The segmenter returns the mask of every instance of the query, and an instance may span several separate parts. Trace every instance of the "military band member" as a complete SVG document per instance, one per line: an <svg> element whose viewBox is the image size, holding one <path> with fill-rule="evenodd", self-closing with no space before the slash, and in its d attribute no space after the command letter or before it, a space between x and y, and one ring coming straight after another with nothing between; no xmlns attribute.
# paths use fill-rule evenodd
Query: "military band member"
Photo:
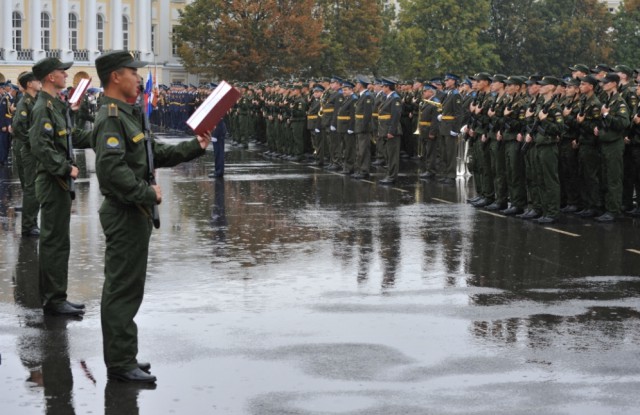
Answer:
<svg viewBox="0 0 640 415"><path fill-rule="evenodd" d="M309 131L311 136L315 159L315 165L320 166L324 166L324 144L322 139L321 122L320 116L318 115L322 104L321 100L325 90L323 86L319 84L313 86L313 95L310 101L307 113L307 128Z"/></svg>
<svg viewBox="0 0 640 415"><path fill-rule="evenodd" d="M440 150L440 157L442 161L442 166L441 177L438 182L451 185L454 184L457 173L456 165L457 161L457 142L459 133L461 128L462 112L462 98L457 88L460 78L452 74L447 74L444 78L444 97L442 100L442 111L438 118L439 122Z"/></svg>
<svg viewBox="0 0 640 415"><path fill-rule="evenodd" d="M438 116L441 112L442 105L438 97L436 97L436 88L428 82L423 85L422 99L419 103L418 124L417 128L419 133L418 137L424 152L424 172L420 174L420 178L426 179L435 177L437 173L437 143L436 139L439 133Z"/></svg>

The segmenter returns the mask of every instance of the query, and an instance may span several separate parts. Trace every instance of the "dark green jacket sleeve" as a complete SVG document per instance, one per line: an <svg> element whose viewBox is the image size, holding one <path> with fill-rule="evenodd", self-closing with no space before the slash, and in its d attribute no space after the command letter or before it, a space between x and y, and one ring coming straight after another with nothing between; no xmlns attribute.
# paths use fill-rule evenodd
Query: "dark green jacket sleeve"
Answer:
<svg viewBox="0 0 640 415"><path fill-rule="evenodd" d="M153 140L154 163L156 168L167 167L172 167L184 162L189 161L205 153L206 150L201 148L196 137L192 140L175 145L164 144Z"/></svg>
<svg viewBox="0 0 640 415"><path fill-rule="evenodd" d="M29 140L33 154L38 161L39 171L44 170L53 175L58 176L68 176L71 171L71 164L66 155L66 131L64 121L55 113L53 118L46 107L36 105L32 113L32 126L29 132Z"/></svg>

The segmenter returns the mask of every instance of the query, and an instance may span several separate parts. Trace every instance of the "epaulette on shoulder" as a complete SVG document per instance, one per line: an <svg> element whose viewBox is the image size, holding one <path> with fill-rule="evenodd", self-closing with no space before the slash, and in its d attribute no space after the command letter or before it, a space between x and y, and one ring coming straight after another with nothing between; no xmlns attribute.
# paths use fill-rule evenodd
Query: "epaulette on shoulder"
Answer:
<svg viewBox="0 0 640 415"><path fill-rule="evenodd" d="M118 107L116 103L110 103L108 106L108 116L111 117L118 117Z"/></svg>

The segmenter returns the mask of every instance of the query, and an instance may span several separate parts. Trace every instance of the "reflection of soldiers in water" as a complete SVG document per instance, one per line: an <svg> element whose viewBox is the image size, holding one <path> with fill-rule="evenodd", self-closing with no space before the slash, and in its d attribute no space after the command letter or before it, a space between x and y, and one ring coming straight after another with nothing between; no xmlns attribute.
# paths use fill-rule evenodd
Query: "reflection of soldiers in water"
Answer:
<svg viewBox="0 0 640 415"><path fill-rule="evenodd" d="M105 415L135 415L139 414L138 396L141 389L152 390L156 388L156 384L137 384L108 381L106 385L104 394L105 398Z"/></svg>
<svg viewBox="0 0 640 415"><path fill-rule="evenodd" d="M358 257L358 278L357 276L358 283L361 283L368 279L369 267L373 250L373 234L369 226L364 229L357 230L357 235L356 237L358 245L357 249L359 250Z"/></svg>
<svg viewBox="0 0 640 415"><path fill-rule="evenodd" d="M395 283L395 276L397 269L400 256L401 234L399 225L393 214L387 218L383 218L380 233L380 254L383 264L383 273L382 288L392 287Z"/></svg>
<svg viewBox="0 0 640 415"><path fill-rule="evenodd" d="M29 370L30 374L28 380L33 386L42 387L46 405L46 414L53 415L75 415L73 404L73 380L69 355L69 347L66 326L68 319L37 314L25 316L26 325L35 331L20 337L18 341L18 348L21 360L24 366Z"/></svg>
<svg viewBox="0 0 640 415"><path fill-rule="evenodd" d="M22 363L29 372L28 382L37 387L43 387L47 414L65 415L75 413L72 399L73 381L70 364L68 340L66 326L68 319L46 316L28 309L41 309L38 285L38 256L37 251L38 241L31 238L23 238L20 243L14 279L14 296L16 303L22 307L19 318L29 330L25 330L23 335L18 338L18 351Z"/></svg>
<svg viewBox="0 0 640 415"><path fill-rule="evenodd" d="M226 236L226 232L228 223L225 211L225 183L223 178L214 178L214 203L212 210L210 223L213 229L213 238L216 243L213 250L220 251L225 248Z"/></svg>
<svg viewBox="0 0 640 415"><path fill-rule="evenodd" d="M0 169L0 220L2 223L2 229L7 230L9 229L9 225L8 208L11 197L10 178L11 180L10 168L6 166L1 166Z"/></svg>
<svg viewBox="0 0 640 415"><path fill-rule="evenodd" d="M33 238L22 238L20 242L14 277L13 279L14 285L14 298L16 303L24 308L41 309L41 302L39 294L38 271L38 240Z"/></svg>

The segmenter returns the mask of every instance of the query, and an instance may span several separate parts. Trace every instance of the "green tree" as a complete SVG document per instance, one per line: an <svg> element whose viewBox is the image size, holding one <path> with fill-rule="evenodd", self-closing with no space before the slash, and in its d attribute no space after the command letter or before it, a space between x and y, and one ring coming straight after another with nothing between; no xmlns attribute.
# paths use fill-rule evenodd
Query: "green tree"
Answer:
<svg viewBox="0 0 640 415"><path fill-rule="evenodd" d="M243 80L257 80L276 76L307 73L320 55L322 48L319 37L322 27L322 19L311 15L315 4L312 0L196 0L180 12L180 24L176 26L175 39L179 45L178 53L186 69L190 72L215 77Z"/></svg>
<svg viewBox="0 0 640 415"><path fill-rule="evenodd" d="M539 72L549 74L561 75L568 73L568 66L578 63L583 63L589 65L602 62L607 62L611 53L612 36L609 32L612 22L611 14L607 10L605 5L598 0L544 0L533 3L531 11L526 22L526 30L522 37L522 48L520 54L512 57L521 61L523 73Z"/></svg>
<svg viewBox="0 0 640 415"><path fill-rule="evenodd" d="M468 73L496 67L500 62L493 43L488 41L484 34L489 28L490 0L401 0L402 10L399 17L398 27L400 39L408 43L406 53L410 54L399 69L400 75L407 77L441 74L448 71L460 73Z"/></svg>
<svg viewBox="0 0 640 415"><path fill-rule="evenodd" d="M317 69L319 73L325 74L334 72L347 75L358 72L373 72L380 58L380 46L383 33L383 24L381 14L381 8L378 0L317 0L323 21L325 22L321 37L324 46L321 58L318 62Z"/></svg>
<svg viewBox="0 0 640 415"><path fill-rule="evenodd" d="M613 62L620 63L634 66L640 62L640 0L626 0L621 4L621 9L614 17L613 26L614 30L612 35L614 40Z"/></svg>

